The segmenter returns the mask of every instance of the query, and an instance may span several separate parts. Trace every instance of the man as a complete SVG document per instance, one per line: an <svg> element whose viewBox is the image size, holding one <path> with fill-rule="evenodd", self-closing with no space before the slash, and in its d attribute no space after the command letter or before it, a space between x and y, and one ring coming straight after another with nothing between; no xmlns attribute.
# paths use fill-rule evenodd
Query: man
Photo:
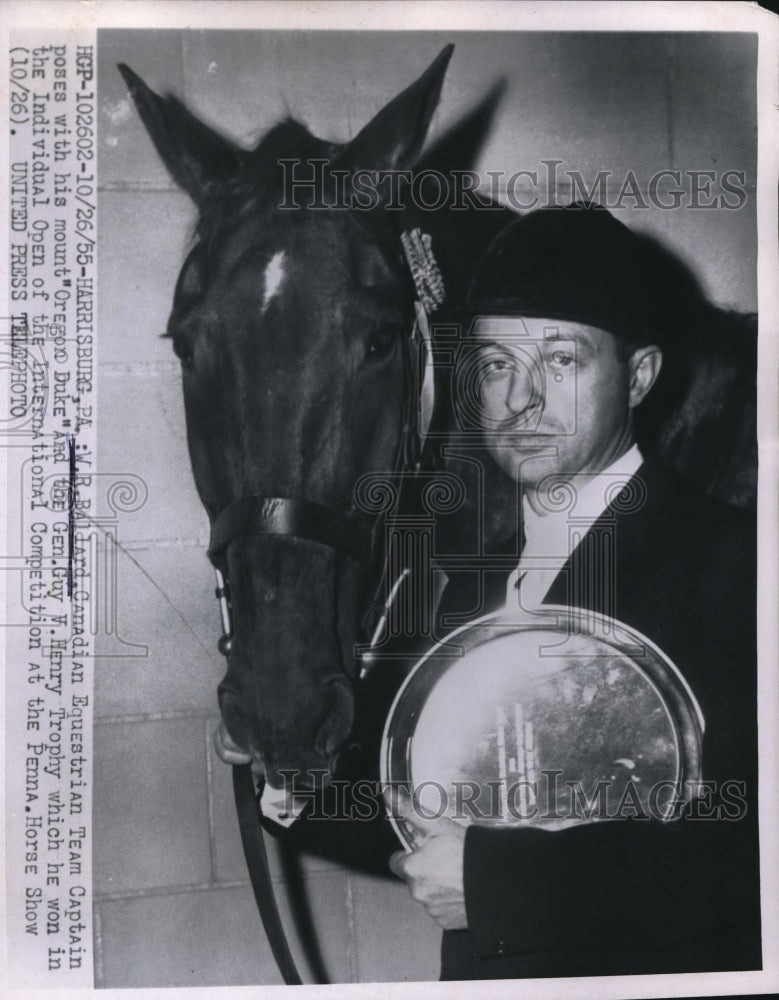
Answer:
<svg viewBox="0 0 779 1000"><path fill-rule="evenodd" d="M752 517L680 484L636 444L637 412L661 375L663 361L693 321L697 292L687 272L651 241L633 233L597 205L534 211L507 228L488 253L464 309L472 340L469 389L480 410L488 453L521 488L524 544L514 539L520 562L509 578L490 572L449 582L442 609L454 623L499 608L562 604L610 615L645 634L680 668L706 719L702 765L705 785L678 821L651 819L574 825L566 829L462 827L448 818L426 820L409 799L400 799L399 812L426 837L419 851L394 854L390 866L443 929L442 979L471 979L650 973L759 968L761 963L757 824L755 579L755 525ZM563 485L577 505L576 534L559 502Z"/></svg>

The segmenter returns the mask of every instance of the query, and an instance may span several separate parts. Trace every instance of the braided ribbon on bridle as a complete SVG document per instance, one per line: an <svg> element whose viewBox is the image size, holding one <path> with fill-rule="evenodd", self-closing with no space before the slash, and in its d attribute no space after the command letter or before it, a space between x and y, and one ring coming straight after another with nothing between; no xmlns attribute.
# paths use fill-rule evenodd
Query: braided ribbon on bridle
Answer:
<svg viewBox="0 0 779 1000"><path fill-rule="evenodd" d="M446 297L446 293L443 278L432 250L431 236L417 228L401 232L401 240L406 258L420 302L427 315L442 307Z"/></svg>

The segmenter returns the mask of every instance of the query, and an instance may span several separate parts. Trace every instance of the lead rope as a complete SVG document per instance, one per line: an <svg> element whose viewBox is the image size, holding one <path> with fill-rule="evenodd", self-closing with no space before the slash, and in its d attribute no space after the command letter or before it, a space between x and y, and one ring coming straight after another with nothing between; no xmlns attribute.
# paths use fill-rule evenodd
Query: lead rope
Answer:
<svg viewBox="0 0 779 1000"><path fill-rule="evenodd" d="M295 965L287 940L273 887L261 823L261 807L250 765L246 764L235 764L232 771L234 797L242 845L253 893L266 937L277 966L286 985L302 985L302 980ZM223 633L218 642L218 649L225 657L229 657L232 643L232 631L229 598L229 589L220 570L215 567L216 585L215 593L218 600Z"/></svg>
<svg viewBox="0 0 779 1000"><path fill-rule="evenodd" d="M266 936L276 963L286 985L302 985L302 980L297 970L288 944L273 888L265 845L263 829L259 821L260 807L255 791L254 780L249 764L233 765L233 788L243 848L254 896Z"/></svg>
<svg viewBox="0 0 779 1000"><path fill-rule="evenodd" d="M287 985L302 985L302 980L295 965L283 926L271 878L261 821L261 807L250 765L233 765L233 787L242 845L252 888L265 933L279 971ZM403 231L401 237L404 253L417 291L415 336L421 333L426 354L425 374L419 397L420 417L417 427L422 442L430 422L433 397L431 338L427 315L442 305L445 297L443 279L432 252L430 236L417 229ZM223 632L218 644L219 652L229 658L232 642L229 587L220 570L215 568L216 590ZM406 567L394 582L387 595L383 611L370 643L371 649L376 645L392 605L410 569Z"/></svg>
<svg viewBox="0 0 779 1000"><path fill-rule="evenodd" d="M273 887L260 818L261 810L250 765L233 765L233 791L243 850L255 900L265 933L278 969L287 985L303 985L291 954L284 930ZM232 641L232 634L228 587L220 570L215 568L217 586L215 592L218 600L223 633L218 642L218 649L225 657L229 657Z"/></svg>

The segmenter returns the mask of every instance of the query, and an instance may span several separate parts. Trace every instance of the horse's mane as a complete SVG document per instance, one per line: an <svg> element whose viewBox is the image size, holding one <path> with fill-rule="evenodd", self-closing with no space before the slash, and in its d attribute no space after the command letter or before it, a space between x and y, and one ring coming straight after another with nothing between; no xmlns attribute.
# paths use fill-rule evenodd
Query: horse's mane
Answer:
<svg viewBox="0 0 779 1000"><path fill-rule="evenodd" d="M709 301L694 269L663 242L646 233L641 237L655 262L658 278L648 285L657 304L647 301L646 309L655 311L660 322L663 363L658 381L636 414L636 428L640 445L683 480L720 500L745 508L755 504L757 477L756 409L756 372L757 324L755 315L721 307Z"/></svg>
<svg viewBox="0 0 779 1000"><path fill-rule="evenodd" d="M640 444L683 480L722 500L744 508L754 507L756 499L757 476L756 393L757 346L757 315L724 309L703 301L689 318L685 337L665 348L665 359L658 382L638 412L637 427Z"/></svg>

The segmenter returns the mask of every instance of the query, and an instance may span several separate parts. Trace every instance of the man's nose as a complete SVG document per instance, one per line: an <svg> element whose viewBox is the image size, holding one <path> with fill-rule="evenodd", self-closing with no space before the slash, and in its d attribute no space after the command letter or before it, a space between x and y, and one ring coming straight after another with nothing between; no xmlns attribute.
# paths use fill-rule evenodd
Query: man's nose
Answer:
<svg viewBox="0 0 779 1000"><path fill-rule="evenodd" d="M521 361L513 367L509 382L506 403L508 409L515 414L520 414L539 402L540 394L540 386L536 384L530 364Z"/></svg>

